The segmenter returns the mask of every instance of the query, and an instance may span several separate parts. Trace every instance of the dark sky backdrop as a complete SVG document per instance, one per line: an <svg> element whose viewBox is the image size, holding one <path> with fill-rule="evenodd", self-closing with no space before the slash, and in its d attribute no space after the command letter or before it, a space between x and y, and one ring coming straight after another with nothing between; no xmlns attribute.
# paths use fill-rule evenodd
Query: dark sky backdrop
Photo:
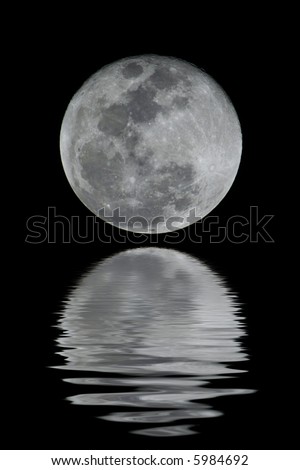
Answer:
<svg viewBox="0 0 300 470"><path fill-rule="evenodd" d="M47 215L47 206L55 206L58 213L67 217L78 215L82 221L90 213L74 194L65 177L59 156L59 131L65 110L72 96L87 78L103 65L126 56L148 53L175 56L189 61L202 68L216 79L229 95L240 118L243 136L243 153L239 173L228 195L212 213L225 221L230 216L238 214L249 217L249 206L259 206L259 215L274 214L274 219L268 226L275 243L266 245L261 239L257 244L246 243L237 246L227 242L217 245L207 243L194 244L186 240L176 249L195 254L226 276L245 304L245 311L252 314L248 317L249 344L252 352L252 379L254 385L261 388L262 392L253 409L244 409L244 419L231 418L239 426L215 442L221 446L259 448L293 447L293 435L287 431L289 420L282 412L278 385L278 324L282 320L278 307L279 284L278 269L280 254L279 223L279 207L276 195L279 175L278 162L279 158L274 127L276 112L274 97L278 85L273 82L273 64L284 61L284 55L277 44L278 32L261 12L240 11L227 22L218 10L207 15L200 11L184 11L184 5L171 7L177 10L177 20L173 16L174 11L161 16L160 7L149 4L124 15L116 4L114 12L94 11L92 7L81 12L74 3L70 8L79 10L74 15L62 17L47 10L27 12L19 36L19 48L16 60L22 70L25 104L22 119L26 135L25 151L26 183L22 197L24 224L31 215ZM22 288L24 294L18 316L25 318L22 334L22 359L25 365L19 369L14 389L17 397L7 420L6 447L48 448L97 447L94 430L82 430L71 414L62 418L62 413L52 399L57 392L52 386L62 387L43 366L53 363L53 342L55 335L52 312L57 310L66 290L89 263L125 248L116 244L104 245L98 242L87 245L40 244L35 246L24 243L26 232L24 227ZM125 443L110 444L106 441L106 447L123 447ZM77 425L79 429L79 437L74 430ZM32 430L27 434L29 422ZM213 15L219 14L219 22ZM159 246L164 246L161 237ZM126 247L133 247L129 241Z"/></svg>

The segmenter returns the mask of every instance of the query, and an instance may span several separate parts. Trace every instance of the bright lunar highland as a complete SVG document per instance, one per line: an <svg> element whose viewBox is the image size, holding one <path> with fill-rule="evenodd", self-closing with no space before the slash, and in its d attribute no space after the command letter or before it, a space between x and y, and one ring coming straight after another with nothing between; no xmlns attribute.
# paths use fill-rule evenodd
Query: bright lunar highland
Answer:
<svg viewBox="0 0 300 470"><path fill-rule="evenodd" d="M208 214L224 197L232 185L238 170L242 149L242 136L239 121L233 105L224 91L211 76L188 62L175 58L152 55L143 55L120 60L104 67L89 78L73 97L66 111L61 128L60 145L63 166L71 186L79 198L92 212L113 225L130 231L149 233L163 233L185 227Z"/></svg>

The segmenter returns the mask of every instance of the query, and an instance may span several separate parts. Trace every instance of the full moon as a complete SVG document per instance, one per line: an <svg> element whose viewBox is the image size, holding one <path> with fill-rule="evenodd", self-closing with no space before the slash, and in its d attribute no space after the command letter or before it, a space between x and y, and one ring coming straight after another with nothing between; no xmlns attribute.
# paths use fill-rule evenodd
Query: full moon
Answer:
<svg viewBox="0 0 300 470"><path fill-rule="evenodd" d="M202 218L218 205L230 188L238 171L242 149L242 136L238 117L229 98L221 87L212 77L192 64L176 58L153 55L143 55L120 60L102 68L88 79L70 101L62 123L60 138L60 147L63 166L69 183L81 201L95 214L110 224L129 231L144 233L163 233L183 228Z"/></svg>

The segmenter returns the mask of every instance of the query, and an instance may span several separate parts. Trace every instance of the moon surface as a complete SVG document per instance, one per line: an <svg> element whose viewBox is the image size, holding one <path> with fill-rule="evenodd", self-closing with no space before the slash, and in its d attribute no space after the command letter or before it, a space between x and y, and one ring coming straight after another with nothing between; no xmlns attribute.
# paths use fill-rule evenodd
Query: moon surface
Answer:
<svg viewBox="0 0 300 470"><path fill-rule="evenodd" d="M223 198L231 187L238 170L242 149L242 136L239 121L233 105L224 91L211 76L190 63L176 58L153 55L143 55L120 60L104 67L89 78L73 97L67 109L62 123L60 139L61 155L64 169L71 186L81 201L95 214L114 226L135 232L148 233L165 233L185 227L208 214ZM196 217L190 218L191 212Z"/></svg>

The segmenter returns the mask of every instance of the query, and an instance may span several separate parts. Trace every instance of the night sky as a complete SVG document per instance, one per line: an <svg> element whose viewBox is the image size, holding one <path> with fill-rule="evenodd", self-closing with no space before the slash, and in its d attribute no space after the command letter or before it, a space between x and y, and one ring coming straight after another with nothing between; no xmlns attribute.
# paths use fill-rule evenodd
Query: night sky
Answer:
<svg viewBox="0 0 300 470"><path fill-rule="evenodd" d="M20 196L23 219L22 258L22 275L16 274L22 295L17 294L12 306L16 322L21 325L20 339L4 338L9 357L11 379L5 386L11 386L11 407L4 406L5 429L3 448L166 448L198 448L294 448L297 436L288 429L294 404L286 414L283 390L286 339L281 336L281 325L287 314L278 307L282 289L282 273L279 265L281 254L278 182L281 178L279 164L282 158L278 148L275 128L278 100L273 97L278 94L278 84L274 80L274 68L282 67L286 56L278 44L278 32L261 12L240 11L226 22L220 12L217 22L213 14L206 15L200 11L178 11L185 7L172 5L178 12L160 12L159 7L151 4L122 13L117 5L114 12L94 11L91 7L62 18L58 13L44 8L38 12L27 10L18 33L17 49L14 61L22 77L22 127L25 131L18 157L22 159L24 188ZM227 421L197 438L165 443L137 438L134 443L123 440L114 443L112 426L99 432L99 422L93 421L86 429L86 408L75 411L63 403L65 386L50 366L59 361L55 344L57 335L54 312L58 312L67 290L92 263L120 251L137 246L128 239L125 244L95 242L86 244L63 244L58 230L56 243L29 244L25 240L28 233L26 226L28 218L37 215L48 218L48 207L55 207L57 214L67 217L78 216L80 230L84 229L85 217L91 214L72 191L62 168L59 151L59 132L64 113L71 98L86 79L104 65L124 57L151 53L182 58L198 66L214 77L231 98L240 120L243 137L243 152L239 171L231 190L210 215L216 215L224 225L231 216L238 215L249 218L250 206L258 207L258 218L268 214L274 216L268 225L268 230L274 242L267 243L249 230L249 239L244 243L211 243L208 234L204 232L201 244L186 239L172 248L197 256L226 278L233 289L239 293L247 320L245 346L251 350L250 383L260 391L248 404L244 397L235 397L237 407L229 406ZM167 247L161 234L156 246ZM100 232L104 230L104 222L99 221ZM140 246L150 246L148 239ZM112 227L105 227L112 234ZM48 233L52 230L50 220Z"/></svg>

